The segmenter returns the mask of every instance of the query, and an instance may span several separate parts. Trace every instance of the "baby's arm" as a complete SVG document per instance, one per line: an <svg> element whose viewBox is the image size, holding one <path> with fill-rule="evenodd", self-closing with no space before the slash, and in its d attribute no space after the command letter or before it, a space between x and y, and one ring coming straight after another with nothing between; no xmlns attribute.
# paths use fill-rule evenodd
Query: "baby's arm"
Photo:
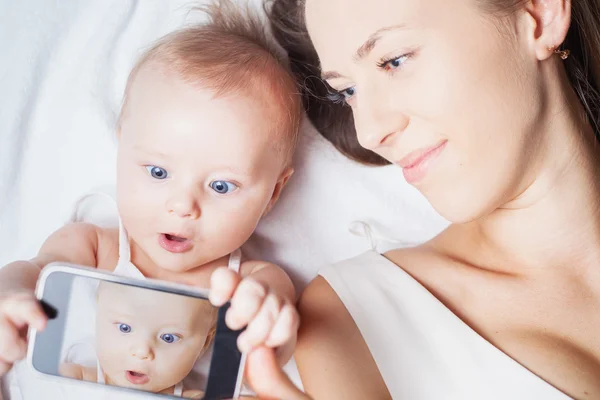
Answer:
<svg viewBox="0 0 600 400"><path fill-rule="evenodd" d="M225 268L219 269L214 272L211 281L211 301L218 306L230 300L232 305L226 316L226 322L229 327L236 330L247 326L246 330L239 336L238 345L242 351L247 351L262 344L278 348L278 359L282 364L288 361L293 353L299 321L298 314L294 305L296 300L295 289L289 276L279 267L273 264L262 262L250 261L242 264L239 275Z"/></svg>
<svg viewBox="0 0 600 400"><path fill-rule="evenodd" d="M28 261L18 261L11 263L0 269L0 376L4 375L11 367L14 362L20 360L25 356L27 343L23 333L29 325L39 330L44 329L47 319L39 303L35 298L34 291L36 283L42 268L53 261L60 261L89 266L96 266L96 252L98 245L98 238L97 229L94 225L86 224L69 224L52 234L43 245L37 257Z"/></svg>
<svg viewBox="0 0 600 400"><path fill-rule="evenodd" d="M64 363L59 366L59 374L64 377L79 380L83 380L84 371L82 366L77 364L71 363Z"/></svg>
<svg viewBox="0 0 600 400"><path fill-rule="evenodd" d="M296 302L296 295L294 286L290 278L284 270L275 264L255 261L249 261L243 263L240 268L240 273L243 278L249 278L258 283L264 288L268 289L269 292L273 292L286 301L293 304Z"/></svg>
<svg viewBox="0 0 600 400"><path fill-rule="evenodd" d="M59 261L88 266L96 266L96 252L98 245L98 228L94 225L83 223L74 223L66 225L55 232L45 241L36 257L28 261L18 261L11 263L0 269L0 295L10 292L23 290L32 291L35 287L41 269L51 262Z"/></svg>

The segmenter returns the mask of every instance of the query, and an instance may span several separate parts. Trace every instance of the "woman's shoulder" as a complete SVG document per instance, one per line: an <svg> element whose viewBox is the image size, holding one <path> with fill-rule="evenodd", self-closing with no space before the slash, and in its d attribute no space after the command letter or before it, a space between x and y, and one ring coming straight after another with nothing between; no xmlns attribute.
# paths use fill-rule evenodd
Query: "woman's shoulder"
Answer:
<svg viewBox="0 0 600 400"><path fill-rule="evenodd" d="M302 322L300 327L295 357L305 390L315 398L340 399L344 400L371 398L385 399L390 398L389 393L366 343L363 339L355 322L335 291L323 277L317 276L306 288L300 297L298 307Z"/></svg>
<svg viewBox="0 0 600 400"><path fill-rule="evenodd" d="M404 318L396 314L399 309L420 310L413 305L427 303L435 312L442 312L443 306L432 299L431 292L426 286L426 279L447 266L447 259L428 245L414 247L399 249L382 255L371 251L329 266L308 285L300 297L298 307L302 321L295 357L306 390L317 398L346 399L391 398L382 375L394 376L393 368L398 351L380 345L381 341L406 335L406 324L414 323L412 317ZM404 336L404 344L408 345L412 339ZM395 330L390 328L389 322L394 320ZM376 326L391 329L371 329ZM333 392L329 388L337 388Z"/></svg>

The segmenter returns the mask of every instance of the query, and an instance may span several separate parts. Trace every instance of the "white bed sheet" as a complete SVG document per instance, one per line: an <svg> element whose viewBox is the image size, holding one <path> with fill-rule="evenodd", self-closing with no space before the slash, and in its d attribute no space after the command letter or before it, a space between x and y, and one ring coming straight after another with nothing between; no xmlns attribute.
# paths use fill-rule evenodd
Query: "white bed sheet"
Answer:
<svg viewBox="0 0 600 400"><path fill-rule="evenodd" d="M115 169L114 127L127 75L136 58L154 39L198 18L188 10L199 2L184 0L32 0L24 1L0 0L0 189L0 267L13 260L33 257L46 237L66 221L77 198L96 187L114 185ZM391 238L406 245L425 241L448 224L437 215L417 191L404 182L401 172L397 167L369 168L348 161L306 124L296 160L296 171L276 208L268 215L244 250L250 256L275 262L287 269L300 291L323 265L353 256L368 249L370 245L366 239L349 233L348 228L353 221L362 220L375 226ZM44 379L34 377L24 364L19 364L8 383L14 391L12 399L65 399L64 388ZM399 244L384 241L377 248L383 251Z"/></svg>

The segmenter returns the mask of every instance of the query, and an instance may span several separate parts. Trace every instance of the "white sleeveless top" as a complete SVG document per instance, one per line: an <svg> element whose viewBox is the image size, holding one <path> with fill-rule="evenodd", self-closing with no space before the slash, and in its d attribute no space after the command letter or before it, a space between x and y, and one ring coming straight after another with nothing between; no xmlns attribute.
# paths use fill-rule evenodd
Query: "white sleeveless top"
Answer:
<svg viewBox="0 0 600 400"><path fill-rule="evenodd" d="M113 273L117 275L124 276L135 279L146 279L142 273L131 261L131 252L128 234L123 226L122 222L119 217L119 254L118 261ZM96 196L101 198L108 199L116 206L116 202L112 196L104 192L95 192L90 194L86 195L79 199L75 206L74 211L70 219L71 222L77 222L83 219L80 215L81 208L86 200ZM236 249L229 255L228 268L238 273L240 269L242 254L240 249ZM105 376L98 360L96 360L97 372L97 383L106 384ZM182 397L183 393L183 382L180 382L175 386L173 396L178 397ZM77 342L72 347L83 343ZM67 358L70 358L69 354L70 350L67 353Z"/></svg>
<svg viewBox="0 0 600 400"><path fill-rule="evenodd" d="M349 312L361 333L375 361L393 399L428 400L432 399L455 400L483 399L514 400L563 400L569 397L530 371L479 335L404 270L375 251L371 250L354 258L326 267L319 273L334 290Z"/></svg>

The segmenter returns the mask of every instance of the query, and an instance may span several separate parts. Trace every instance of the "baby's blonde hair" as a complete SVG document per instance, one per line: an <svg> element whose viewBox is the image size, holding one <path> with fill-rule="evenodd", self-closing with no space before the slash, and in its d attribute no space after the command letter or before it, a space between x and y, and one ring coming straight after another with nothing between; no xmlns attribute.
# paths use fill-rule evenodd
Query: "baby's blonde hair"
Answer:
<svg viewBox="0 0 600 400"><path fill-rule="evenodd" d="M129 91L136 76L142 67L151 63L174 73L185 82L213 91L215 97L237 94L241 94L260 100L270 107L276 107L281 118L274 122L278 139L276 145L284 154L287 161L291 160L298 138L298 134L303 111L300 96L292 73L287 63L280 53L274 40L270 40L259 16L252 12L248 6L244 9L228 0L220 0L200 8L209 18L208 22L197 26L181 29L163 37L156 44L143 54L134 67L128 79L120 121L126 112Z"/></svg>

